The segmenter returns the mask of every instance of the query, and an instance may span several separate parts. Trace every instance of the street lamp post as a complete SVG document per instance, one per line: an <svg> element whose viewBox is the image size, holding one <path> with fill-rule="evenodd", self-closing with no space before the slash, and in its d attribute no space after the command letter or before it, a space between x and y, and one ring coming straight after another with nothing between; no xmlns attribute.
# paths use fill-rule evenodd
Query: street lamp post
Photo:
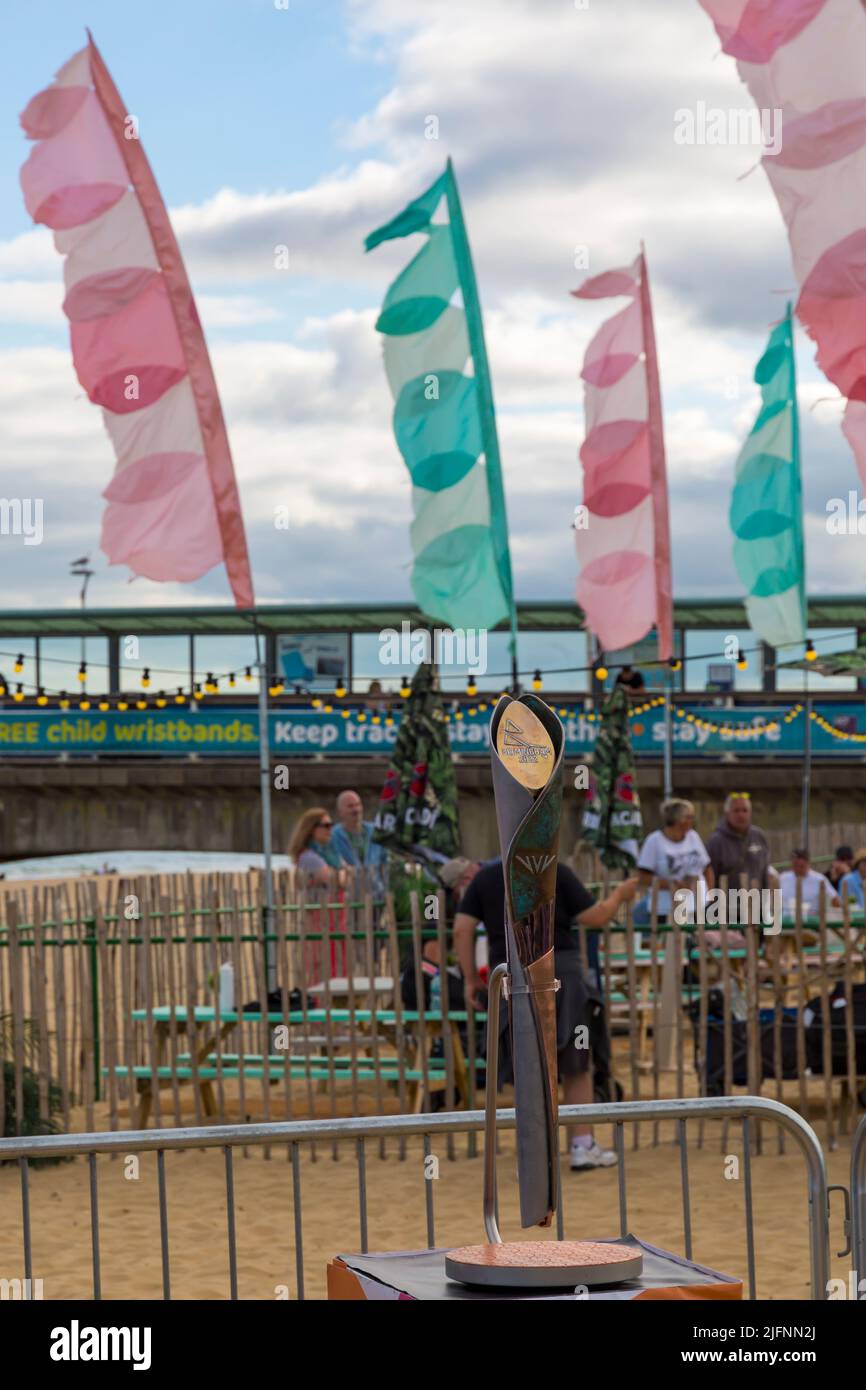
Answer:
<svg viewBox="0 0 866 1390"><path fill-rule="evenodd" d="M85 608L88 584L95 572L90 566L90 556L86 555L72 562L70 568L70 574L83 580L80 593L80 597L82 612ZM86 636L82 634L81 643L81 662L83 666L86 662Z"/></svg>

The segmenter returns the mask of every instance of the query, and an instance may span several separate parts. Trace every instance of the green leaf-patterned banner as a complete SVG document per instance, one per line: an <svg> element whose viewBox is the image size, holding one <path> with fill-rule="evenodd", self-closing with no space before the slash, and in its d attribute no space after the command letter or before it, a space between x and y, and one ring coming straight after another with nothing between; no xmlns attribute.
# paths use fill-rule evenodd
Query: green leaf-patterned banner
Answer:
<svg viewBox="0 0 866 1390"><path fill-rule="evenodd" d="M593 753L589 792L582 819L581 842L595 847L604 865L611 870L632 870L637 862L639 845L642 834L642 818L629 729L629 697L623 687L616 687L607 698L601 711L602 723Z"/></svg>

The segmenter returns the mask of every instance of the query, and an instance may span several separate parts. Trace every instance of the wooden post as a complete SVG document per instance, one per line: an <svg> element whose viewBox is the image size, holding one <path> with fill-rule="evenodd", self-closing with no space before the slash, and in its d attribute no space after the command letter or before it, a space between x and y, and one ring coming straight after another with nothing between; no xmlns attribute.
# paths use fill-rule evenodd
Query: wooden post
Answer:
<svg viewBox="0 0 866 1390"><path fill-rule="evenodd" d="M650 973L651 1006L652 1022L652 1052L653 1098L658 1100L660 1093L661 1050L659 1022L660 1018L660 985L661 975L659 963L659 938L657 914L658 884L655 876L652 883L650 907L650 948L651 952ZM653 1121L653 1147L659 1144L659 1122ZM629 982L629 997L632 1002L632 1011L636 1010L638 1002L631 993L631 986Z"/></svg>
<svg viewBox="0 0 866 1390"><path fill-rule="evenodd" d="M406 1044L401 985L399 942L397 934L395 906L392 893L387 893L386 898L386 913L389 936L389 953L391 960L390 973L394 983L393 998L395 1017L395 1041L397 1056L398 1082L397 1080L399 1110L401 1114L407 1113L407 1098L405 1072ZM399 1159L405 1160L406 1144L405 1136L401 1136L399 1142Z"/></svg>
<svg viewBox="0 0 866 1390"><path fill-rule="evenodd" d="M640 1098L640 1076L638 1062L638 1051L639 1029L636 1009L632 1007L629 1014L629 1037L631 1072L632 1098L636 1100ZM634 1001L637 997L634 928L630 906L628 904L626 920L626 947L628 994L630 999ZM639 1149L639 1125L636 1121L633 1127L633 1149Z"/></svg>
<svg viewBox="0 0 866 1390"><path fill-rule="evenodd" d="M423 949L423 942L419 903L417 891L413 889L410 894L410 901L412 928L412 943L418 1017L417 1031L418 1051L422 1074L422 1109L427 1110L430 1104L430 1098L426 1002L422 967Z"/></svg>
<svg viewBox="0 0 866 1390"><path fill-rule="evenodd" d="M699 1094L705 1097L707 1093L708 1044L708 968L705 926L702 913L697 926L699 959L699 986L700 990L698 1034L699 1038L698 1050L699 1064ZM698 1147L703 1148L704 1122L701 1118L698 1130Z"/></svg>
<svg viewBox="0 0 866 1390"><path fill-rule="evenodd" d="M199 1075L197 1037L197 1027L195 1017L195 1012L197 1001L197 979L195 945L194 887L191 874L187 872L184 877L184 889L183 916L185 936L186 976L186 1035L190 1053L196 1122L197 1127L202 1124L202 1106Z"/></svg>
<svg viewBox="0 0 866 1390"><path fill-rule="evenodd" d="M166 966L167 1002L169 1006L168 1037L169 1044L168 1059L171 1070L172 1096L174 1111L174 1124L179 1127L182 1123L179 1082L177 1073L178 1063L178 1033L176 1011L176 1002L181 996L176 970L174 936L176 930L171 911L172 901L166 892L161 892L158 899L163 926L162 933L166 938L165 955Z"/></svg>
<svg viewBox="0 0 866 1390"><path fill-rule="evenodd" d="M725 908L720 926L722 990L723 996L723 1041L724 1095L731 1095L733 1087L733 1061L732 1000L727 913ZM728 876L721 876L721 888L725 905L730 902ZM724 1120L722 1130L722 1151L727 1152L728 1122Z"/></svg>
<svg viewBox="0 0 866 1390"><path fill-rule="evenodd" d="M821 1009L822 1017L822 1067L824 1078L824 1090L828 1147L831 1151L838 1147L836 1136L833 1111L832 1038L831 1032L829 975L828 970L826 914L822 904L819 927L820 938Z"/></svg>
<svg viewBox="0 0 866 1390"><path fill-rule="evenodd" d="M24 1038L23 980L19 932L20 916L18 902L10 899L7 909L8 945L9 954L12 1015L13 1071L15 1102L15 1134L20 1136L24 1107L23 1094Z"/></svg>

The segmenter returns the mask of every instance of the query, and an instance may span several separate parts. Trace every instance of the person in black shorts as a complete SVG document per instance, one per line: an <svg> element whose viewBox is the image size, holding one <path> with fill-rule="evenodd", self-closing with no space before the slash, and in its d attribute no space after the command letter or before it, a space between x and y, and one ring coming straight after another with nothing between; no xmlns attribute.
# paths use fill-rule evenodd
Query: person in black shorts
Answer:
<svg viewBox="0 0 866 1390"><path fill-rule="evenodd" d="M593 1091L591 1058L593 1030L603 1018L598 991L585 977L581 968L578 936L572 929L574 922L597 928L611 920L621 905L634 899L638 886L637 877L621 881L605 899L597 903L572 870L559 863L557 873L554 933L555 973L561 984L556 996L558 1065L565 1104L591 1104ZM484 1008L483 987L476 970L474 941L477 925L483 923L487 934L490 971L506 960L505 915L505 887L501 858L481 868L463 893L454 922L454 946L464 977L466 996L478 1001L477 1006ZM588 1124L570 1128L570 1160L573 1170L615 1165L616 1153L599 1147ZM583 1024L589 1029L590 1047L577 1046L576 1029Z"/></svg>

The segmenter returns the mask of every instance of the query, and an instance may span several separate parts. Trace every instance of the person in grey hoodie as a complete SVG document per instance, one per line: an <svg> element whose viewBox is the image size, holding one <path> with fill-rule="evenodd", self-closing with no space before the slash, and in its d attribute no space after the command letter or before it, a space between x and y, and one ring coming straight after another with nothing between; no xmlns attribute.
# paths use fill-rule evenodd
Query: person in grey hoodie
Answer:
<svg viewBox="0 0 866 1390"><path fill-rule="evenodd" d="M757 887L762 890L770 887L770 854L769 845L763 832L752 824L752 805L749 793L738 792L729 794L725 801L723 818L707 842L706 847L717 885L727 877L729 889L740 889L741 875L746 875L747 887Z"/></svg>

